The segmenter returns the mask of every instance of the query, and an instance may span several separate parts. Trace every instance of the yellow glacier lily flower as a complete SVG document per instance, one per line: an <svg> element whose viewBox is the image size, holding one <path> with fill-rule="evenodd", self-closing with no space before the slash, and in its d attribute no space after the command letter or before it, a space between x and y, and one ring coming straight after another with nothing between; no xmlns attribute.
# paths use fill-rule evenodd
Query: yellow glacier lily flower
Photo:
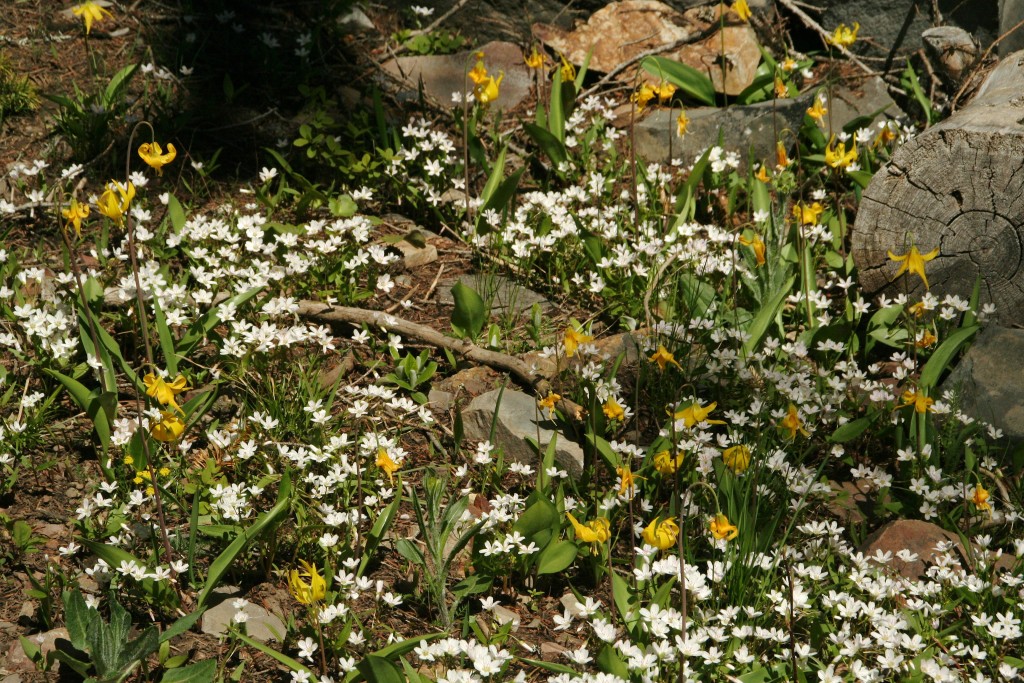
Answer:
<svg viewBox="0 0 1024 683"><path fill-rule="evenodd" d="M585 525L580 523L571 513L566 513L567 517L573 526L576 534L576 540L586 543L602 543L607 542L610 538L610 521L606 518L598 518L588 521Z"/></svg>
<svg viewBox="0 0 1024 683"><path fill-rule="evenodd" d="M933 411L934 400L922 393L912 390L907 390L902 394L903 407L913 405L916 413L921 414Z"/></svg>
<svg viewBox="0 0 1024 683"><path fill-rule="evenodd" d="M618 495L632 497L635 493L636 489L636 485L635 481L638 477L630 470L628 466L616 467L616 472L620 479Z"/></svg>
<svg viewBox="0 0 1024 683"><path fill-rule="evenodd" d="M784 416L780 424L782 428L790 432L789 439L795 439L797 432L806 437L810 436L809 432L805 429L804 424L799 415L798 409L794 404L790 403L788 407L786 416Z"/></svg>
<svg viewBox="0 0 1024 683"><path fill-rule="evenodd" d="M602 409L606 417L610 420L624 421L625 417L625 413L623 408L616 400L614 396L611 396L603 405Z"/></svg>
<svg viewBox="0 0 1024 683"><path fill-rule="evenodd" d="M478 60L472 69L468 72L468 76L473 83L478 86L483 84L489 77L487 70L482 60L482 53L478 53Z"/></svg>
<svg viewBox="0 0 1024 683"><path fill-rule="evenodd" d="M545 55L537 50L536 46L534 46L530 56L524 58L526 66L531 69L539 69L543 67L546 60Z"/></svg>
<svg viewBox="0 0 1024 683"><path fill-rule="evenodd" d="M550 392L546 398L538 400L538 404L540 407L549 411L553 411L555 407L562 397L556 393Z"/></svg>
<svg viewBox="0 0 1024 683"><path fill-rule="evenodd" d="M152 437L161 442L171 442L176 440L181 436L185 429L185 424L175 413L168 411L161 411L161 421L154 423L151 429Z"/></svg>
<svg viewBox="0 0 1024 683"><path fill-rule="evenodd" d="M657 94L653 86L648 83L643 83L635 93L631 96L631 100L636 103L638 112L642 112L652 99L653 100L657 95Z"/></svg>
<svg viewBox="0 0 1024 683"><path fill-rule="evenodd" d="M319 573L318 568L305 561L300 559L299 563L302 567L302 571L294 569L289 572L288 583L289 591L298 603L309 605L323 600L326 594L326 581Z"/></svg>
<svg viewBox="0 0 1024 683"><path fill-rule="evenodd" d="M746 0L737 0L733 4L731 8L743 22L749 22L751 15L751 11Z"/></svg>
<svg viewBox="0 0 1024 683"><path fill-rule="evenodd" d="M673 457L667 449L654 454L653 463L655 470L664 476L669 476L675 473L681 465L684 459L684 455L682 452L678 453Z"/></svg>
<svg viewBox="0 0 1024 683"><path fill-rule="evenodd" d="M819 122L821 122L828 110L824 105L820 97L816 97L813 106L806 110L807 115Z"/></svg>
<svg viewBox="0 0 1024 683"><path fill-rule="evenodd" d="M979 510L991 510L991 505L988 501L990 497L990 493L979 483L975 487L972 493L970 500Z"/></svg>
<svg viewBox="0 0 1024 683"><path fill-rule="evenodd" d="M98 208L101 213L120 225L124 224L124 215L128 210L130 203L135 198L135 187L130 181L123 185L113 180L100 197L97 203Z"/></svg>
<svg viewBox="0 0 1024 683"><path fill-rule="evenodd" d="M727 467L737 475L741 474L747 470L749 466L751 458L751 453L749 447L742 445L737 445L726 449L723 453L723 460Z"/></svg>
<svg viewBox="0 0 1024 683"><path fill-rule="evenodd" d="M703 408L698 401L672 414L675 420L683 420L685 428L691 428L695 425L705 422L709 424L725 424L725 422L720 420L712 420L708 419L708 415L716 408L718 402L713 402Z"/></svg>
<svg viewBox="0 0 1024 683"><path fill-rule="evenodd" d="M813 225L819 222L820 216L824 212L824 208L818 201L808 205L802 202L797 202L793 207L792 214L803 225Z"/></svg>
<svg viewBox="0 0 1024 683"><path fill-rule="evenodd" d="M174 397L188 388L186 379L180 373L172 382L167 382L161 377L153 373L148 373L144 376L143 381L147 389L146 394L155 399L163 405L171 407L180 412L181 410Z"/></svg>
<svg viewBox="0 0 1024 683"><path fill-rule="evenodd" d="M925 272L925 263L934 259L939 255L939 248L936 248L926 254L921 254L916 246L912 246L909 252L903 255L897 255L890 251L886 252L890 260L900 262L900 266L893 278L894 279L906 272L917 275L921 278L925 285L926 289L930 288Z"/></svg>
<svg viewBox="0 0 1024 683"><path fill-rule="evenodd" d="M660 102L664 103L670 100L676 92L677 88L674 84L664 81L653 89Z"/></svg>
<svg viewBox="0 0 1024 683"><path fill-rule="evenodd" d="M687 116L685 111L682 111L677 118L677 135L681 138L685 136L687 132L689 123L689 119Z"/></svg>
<svg viewBox="0 0 1024 683"><path fill-rule="evenodd" d="M84 22L86 34L90 33L93 22L101 21L106 17L112 17L112 13L96 2L91 0L82 3L71 8L73 14L82 18Z"/></svg>
<svg viewBox="0 0 1024 683"><path fill-rule="evenodd" d="M679 534L679 528L675 521L671 519L655 519L642 531L642 536L646 544L664 551L675 544Z"/></svg>
<svg viewBox="0 0 1024 683"><path fill-rule="evenodd" d="M570 326L566 330L564 334L564 343L566 356L570 358L574 356L580 344L586 344L593 341L594 337L586 334Z"/></svg>
<svg viewBox="0 0 1024 683"><path fill-rule="evenodd" d="M476 99L482 104L488 104L496 100L500 94L500 85L505 73L500 72L496 80L489 76L476 86L474 91Z"/></svg>
<svg viewBox="0 0 1024 683"><path fill-rule="evenodd" d="M742 245L750 247L754 252L757 268L766 264L766 247L764 243L755 232L752 237L748 238L743 236L739 237L739 241Z"/></svg>
<svg viewBox="0 0 1024 683"><path fill-rule="evenodd" d="M80 204L76 199L72 199L70 204L67 209L62 210L62 214L68 222L66 227L74 227L77 236L81 238L81 223L83 219L87 218L90 212L90 206L87 204Z"/></svg>
<svg viewBox="0 0 1024 683"><path fill-rule="evenodd" d="M710 524L710 530L715 539L720 540L734 540L738 535L738 527L732 524L724 514L718 512L712 520Z"/></svg>
<svg viewBox="0 0 1024 683"><path fill-rule="evenodd" d="M394 480L393 474L399 469L399 465L393 460L385 449L382 446L378 451L377 457L375 462L376 466L386 473L392 483Z"/></svg>
<svg viewBox="0 0 1024 683"><path fill-rule="evenodd" d="M158 175L162 175L162 167L175 159L176 155L176 149L172 143L168 143L166 153L164 153L158 141L151 143L144 143L138 148L138 153L145 163L156 170Z"/></svg>
<svg viewBox="0 0 1024 683"><path fill-rule="evenodd" d="M789 166L791 162L787 154L785 147L781 141L777 141L776 152L776 159L777 163L776 166L777 170L783 170Z"/></svg>
<svg viewBox="0 0 1024 683"><path fill-rule="evenodd" d="M681 367L674 357L674 355L666 349L664 345L659 345L657 349L653 355L649 357L649 361L656 363L661 371L664 371L668 364L672 364L681 370Z"/></svg>
<svg viewBox="0 0 1024 683"><path fill-rule="evenodd" d="M836 28L832 36L828 38L828 42L839 47L848 48L856 41L860 23L854 22L852 28L841 23Z"/></svg>
<svg viewBox="0 0 1024 683"><path fill-rule="evenodd" d="M831 143L826 147L825 154L825 161L828 166L832 168L846 168L856 161L858 154L855 145L851 146L850 152L846 152L846 146L844 142L837 142L834 147Z"/></svg>

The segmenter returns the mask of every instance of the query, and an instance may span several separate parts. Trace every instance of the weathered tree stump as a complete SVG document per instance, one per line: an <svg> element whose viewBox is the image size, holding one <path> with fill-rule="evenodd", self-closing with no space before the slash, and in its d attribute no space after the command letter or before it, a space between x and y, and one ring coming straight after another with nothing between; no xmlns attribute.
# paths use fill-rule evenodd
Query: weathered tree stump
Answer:
<svg viewBox="0 0 1024 683"><path fill-rule="evenodd" d="M887 250L902 255L915 245L922 254L939 247L939 256L927 263L927 278L936 295L948 293L968 297L978 276L982 278L982 301L996 303L999 322L1024 324L1024 50L1008 56L987 78L970 105L903 145L884 168L879 171L865 190L852 234L852 247L864 291L872 293L883 291L890 296L906 291L915 296L923 293L924 285L919 278L907 274L892 282L899 264L888 259Z"/></svg>

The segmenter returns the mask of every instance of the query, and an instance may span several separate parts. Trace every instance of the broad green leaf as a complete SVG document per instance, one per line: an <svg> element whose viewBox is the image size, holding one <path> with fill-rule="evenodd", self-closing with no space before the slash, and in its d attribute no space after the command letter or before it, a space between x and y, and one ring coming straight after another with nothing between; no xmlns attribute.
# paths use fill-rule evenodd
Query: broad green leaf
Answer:
<svg viewBox="0 0 1024 683"><path fill-rule="evenodd" d="M357 670L362 673L367 683L405 683L402 673L393 663L388 660L372 654L366 656L357 666Z"/></svg>
<svg viewBox="0 0 1024 683"><path fill-rule="evenodd" d="M197 599L197 609L201 609L212 592L218 585L221 579L249 543L283 518L290 508L292 488L291 483L291 476L289 470L285 469L279 487L277 501L273 507L257 517L255 521L242 533L211 563L205 584Z"/></svg>
<svg viewBox="0 0 1024 683"><path fill-rule="evenodd" d="M871 417L862 417L850 421L838 427L829 438L829 441L836 443L846 443L856 438L869 428L874 421Z"/></svg>
<svg viewBox="0 0 1024 683"><path fill-rule="evenodd" d="M231 636L262 652L293 671L312 673L307 667L298 661L276 650L261 642L255 640L239 632L233 632Z"/></svg>
<svg viewBox="0 0 1024 683"><path fill-rule="evenodd" d="M401 501L401 496L396 496L391 503L377 518L366 539L366 543L358 570L357 575L362 576L365 569L369 562L375 555L375 551L383 537L391 526L397 514L399 505Z"/></svg>
<svg viewBox="0 0 1024 683"><path fill-rule="evenodd" d="M161 679L161 683L208 683L215 680L217 669L217 660L213 659L208 659L190 664L184 667L171 669L165 672Z"/></svg>
<svg viewBox="0 0 1024 683"><path fill-rule="evenodd" d="M172 379L178 374L178 357L175 351L173 335L170 330L164 313L158 299L154 299L154 322L157 330L161 348L164 357L166 368Z"/></svg>
<svg viewBox="0 0 1024 683"><path fill-rule="evenodd" d="M478 293L473 289L458 281L452 288L452 293L454 300L454 307L451 319L451 324L454 332L461 337L475 340L482 330L486 320L486 312L484 302Z"/></svg>
<svg viewBox="0 0 1024 683"><path fill-rule="evenodd" d="M629 680L629 669L619 656L614 647L610 644L605 644L602 648L596 659L596 663L598 667L602 672L616 676L623 680Z"/></svg>
<svg viewBox="0 0 1024 683"><path fill-rule="evenodd" d="M536 568L538 575L553 574L561 572L570 566L577 556L577 544L564 540L554 540L539 555Z"/></svg>
<svg viewBox="0 0 1024 683"><path fill-rule="evenodd" d="M184 227L186 220L186 216L183 208L180 202L174 195L169 193L168 196L168 215L170 219L172 229L175 234L179 234Z"/></svg>
<svg viewBox="0 0 1024 683"><path fill-rule="evenodd" d="M202 615L205 610L201 609L197 610L178 619L160 634L159 639L159 643L164 643L189 630L198 620Z"/></svg>
<svg viewBox="0 0 1024 683"><path fill-rule="evenodd" d="M974 325L959 329L947 337L939 346L925 364L921 372L920 381L921 387L928 389L935 388L942 375L961 347L969 341L978 331L978 326Z"/></svg>
<svg viewBox="0 0 1024 683"><path fill-rule="evenodd" d="M569 158L563 143L554 135L546 129L536 124L526 123L523 127L537 145L545 154L556 169Z"/></svg>
<svg viewBox="0 0 1024 683"><path fill-rule="evenodd" d="M744 354L749 356L757 347L780 311L786 299L791 292L795 279L794 275L767 301L763 302L762 306L747 329L748 338L743 347Z"/></svg>

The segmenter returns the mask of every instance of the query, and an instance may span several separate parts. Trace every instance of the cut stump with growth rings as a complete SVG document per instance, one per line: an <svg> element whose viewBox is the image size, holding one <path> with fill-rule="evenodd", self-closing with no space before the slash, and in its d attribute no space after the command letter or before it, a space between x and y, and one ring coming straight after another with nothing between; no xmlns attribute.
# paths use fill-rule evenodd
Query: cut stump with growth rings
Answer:
<svg viewBox="0 0 1024 683"><path fill-rule="evenodd" d="M1010 55L989 75L970 104L946 120L926 130L899 148L890 162L877 173L864 193L852 233L853 254L865 293L884 293L891 297L905 291L913 298L924 294L924 282L909 273L893 278L900 264L889 259L886 253L905 254L915 245L922 255L938 247L940 255L926 264L927 278L935 295L955 294L967 299L980 275L982 303L996 303L998 321L1004 325L1024 324L1024 50Z"/></svg>

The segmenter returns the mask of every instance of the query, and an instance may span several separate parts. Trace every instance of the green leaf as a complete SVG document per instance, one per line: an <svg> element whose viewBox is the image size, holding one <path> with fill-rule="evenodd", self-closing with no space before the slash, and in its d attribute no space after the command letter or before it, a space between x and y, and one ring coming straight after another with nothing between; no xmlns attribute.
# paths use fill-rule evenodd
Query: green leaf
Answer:
<svg viewBox="0 0 1024 683"><path fill-rule="evenodd" d="M208 683L214 680L217 670L217 660L213 659L208 659L193 663L187 666L166 671L161 679L161 683Z"/></svg>
<svg viewBox="0 0 1024 683"><path fill-rule="evenodd" d="M423 553L417 545L412 541L408 539L399 539L395 541L395 550L403 557L415 565L420 566L426 566L426 561Z"/></svg>
<svg viewBox="0 0 1024 683"><path fill-rule="evenodd" d="M556 169L569 158L563 142L546 129L538 125L529 123L525 123L524 128L537 145L544 153Z"/></svg>
<svg viewBox="0 0 1024 683"><path fill-rule="evenodd" d="M178 349L179 353L186 357L221 321L218 314L219 307L226 304L237 307L247 302L262 291L263 287L255 287L229 299L218 306L210 309L192 324L179 342Z"/></svg>
<svg viewBox="0 0 1024 683"><path fill-rule="evenodd" d="M136 63L124 67L113 76L107 85L104 92L104 100L108 108L117 100L120 95L122 90L134 74L140 64Z"/></svg>
<svg viewBox="0 0 1024 683"><path fill-rule="evenodd" d="M781 309L795 282L795 276L792 276L768 301L763 302L762 306L747 329L748 338L743 347L744 354L749 356L757 347Z"/></svg>
<svg viewBox="0 0 1024 683"><path fill-rule="evenodd" d="M231 632L233 637L262 652L293 671L312 673L307 667L298 661L274 649L239 632Z"/></svg>
<svg viewBox="0 0 1024 683"><path fill-rule="evenodd" d="M119 567L122 562L133 562L142 567L146 567L146 564L127 551L117 547L84 539L77 539L83 545L113 568ZM171 589L168 580L156 581L152 579L146 579L137 583L150 600L155 603L164 602L171 606L177 606L178 602L177 594Z"/></svg>
<svg viewBox="0 0 1024 683"><path fill-rule="evenodd" d="M81 650L85 648L87 635L95 622L100 621L99 613L94 609L89 607L85 601L83 595L77 590L66 591L62 597L65 608L65 620L70 640L75 647Z"/></svg>
<svg viewBox="0 0 1024 683"><path fill-rule="evenodd" d="M158 299L154 298L154 320L166 366L167 371L171 376L172 380L178 373L178 358L174 346L174 342L172 334L167 323L166 318Z"/></svg>
<svg viewBox="0 0 1024 683"><path fill-rule="evenodd" d="M367 683L405 683L402 673L393 663L388 660L372 654L366 656L356 667L359 672L362 673Z"/></svg>
<svg viewBox="0 0 1024 683"><path fill-rule="evenodd" d="M546 498L532 493L533 501L528 503L525 511L514 524L512 528L513 532L518 532L529 541L537 539L539 535L560 527L558 513L554 504ZM538 546L543 547L547 545L538 542Z"/></svg>
<svg viewBox="0 0 1024 683"><path fill-rule="evenodd" d="M485 206L493 195L504 177L504 173L507 150L507 145L501 149L492 165L490 174L486 183L480 194L480 199Z"/></svg>
<svg viewBox="0 0 1024 683"><path fill-rule="evenodd" d="M201 609L197 610L178 619L160 634L159 639L159 643L164 643L189 630L199 619L205 610Z"/></svg>
<svg viewBox="0 0 1024 683"><path fill-rule="evenodd" d="M179 234L184 227L186 220L186 216L183 208L179 200L172 194L168 193L168 215L170 219L171 226L175 234Z"/></svg>
<svg viewBox="0 0 1024 683"><path fill-rule="evenodd" d="M388 506L376 520L367 537L357 575L362 576L364 571L370 560L374 557L375 551L381 540L393 523L398 511L401 500L401 496L396 496Z"/></svg>
<svg viewBox="0 0 1024 683"><path fill-rule="evenodd" d="M286 469L283 473L278 492L278 497L274 506L262 514L242 533L211 563L205 584L197 600L197 609L202 608L212 592L238 556L242 553L248 544L283 518L290 508L292 488L290 472Z"/></svg>
<svg viewBox="0 0 1024 683"><path fill-rule="evenodd" d="M838 427L831 435L828 440L833 443L846 443L858 437L871 426L874 421L871 417L862 417L857 419L850 421Z"/></svg>
<svg viewBox="0 0 1024 683"><path fill-rule="evenodd" d="M942 342L923 367L920 378L920 387L930 389L935 387L946 369L962 346L968 342L978 331L978 326L974 325L969 327L964 327L951 334Z"/></svg>
<svg viewBox="0 0 1024 683"><path fill-rule="evenodd" d="M452 293L454 300L454 308L451 319L452 328L458 336L472 340L476 339L482 330L486 319L486 312L484 302L476 291L461 282L457 282L452 289Z"/></svg>
<svg viewBox="0 0 1024 683"><path fill-rule="evenodd" d="M602 672L616 676L624 680L629 680L629 669L619 656L611 644L605 644L602 648L596 660L596 664Z"/></svg>
<svg viewBox="0 0 1024 683"><path fill-rule="evenodd" d="M553 574L561 572L570 566L577 556L577 548L576 544L566 540L554 540L540 554L537 561L537 575Z"/></svg>
<svg viewBox="0 0 1024 683"><path fill-rule="evenodd" d="M642 68L653 75L675 85L686 94L704 105L715 106L715 91L714 84L708 76L689 66L673 60L655 56L651 56L644 59L641 63Z"/></svg>

